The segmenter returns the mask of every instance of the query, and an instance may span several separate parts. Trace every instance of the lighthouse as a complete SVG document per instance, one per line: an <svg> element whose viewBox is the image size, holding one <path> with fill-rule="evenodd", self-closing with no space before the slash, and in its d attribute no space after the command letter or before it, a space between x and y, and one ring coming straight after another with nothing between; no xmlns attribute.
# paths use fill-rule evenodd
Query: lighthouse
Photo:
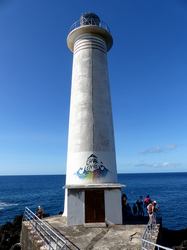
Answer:
<svg viewBox="0 0 187 250"><path fill-rule="evenodd" d="M67 216L67 225L81 225L87 223L107 223L122 224L121 191L122 185L118 184L117 177L116 159L113 124L107 60L107 52L111 49L113 42L113 38L107 25L94 13L84 13L80 18L72 27L67 38L67 43L68 47L73 54L72 80L71 91L69 126L68 140L67 163L65 193L64 216Z"/></svg>

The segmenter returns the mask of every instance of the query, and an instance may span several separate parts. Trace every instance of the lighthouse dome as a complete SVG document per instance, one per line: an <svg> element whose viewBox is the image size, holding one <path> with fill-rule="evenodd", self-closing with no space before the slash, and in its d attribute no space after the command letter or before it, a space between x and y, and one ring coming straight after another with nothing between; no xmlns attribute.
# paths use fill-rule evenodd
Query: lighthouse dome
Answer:
<svg viewBox="0 0 187 250"><path fill-rule="evenodd" d="M80 18L80 24L81 26L86 25L95 25L99 26L100 22L100 19L95 13L89 12L82 14Z"/></svg>

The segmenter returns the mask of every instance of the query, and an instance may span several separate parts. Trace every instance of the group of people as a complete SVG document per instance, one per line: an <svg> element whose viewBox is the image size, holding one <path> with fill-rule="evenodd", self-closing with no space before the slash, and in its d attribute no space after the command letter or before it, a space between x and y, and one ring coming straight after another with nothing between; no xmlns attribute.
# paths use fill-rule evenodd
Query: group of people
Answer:
<svg viewBox="0 0 187 250"><path fill-rule="evenodd" d="M150 223L153 223L156 217L155 218L155 214L159 209L158 205L156 201L152 201L149 195L147 195L143 200L143 196L140 196L132 206L132 209L129 203L127 202L127 198L126 194L123 194L122 197L122 207L123 217L137 216L141 216L139 217L146 215L146 209L147 211L148 216L149 214Z"/></svg>
<svg viewBox="0 0 187 250"><path fill-rule="evenodd" d="M149 216L149 220L150 224L154 224L156 222L156 218L155 214L159 209L159 207L156 201L152 201L149 195L147 195L143 200L143 196L140 196L133 205L131 209L131 207L129 203L127 201L127 197L125 193L122 196L122 205L123 223L126 217L137 216L143 217L145 215L145 211L146 209ZM44 215L44 211L42 207L40 206L39 205L36 211L36 216L41 219L42 219Z"/></svg>
<svg viewBox="0 0 187 250"><path fill-rule="evenodd" d="M137 199L135 203L134 203L132 208L134 216L144 216L144 210L143 201L143 197L141 196L140 195L139 199Z"/></svg>

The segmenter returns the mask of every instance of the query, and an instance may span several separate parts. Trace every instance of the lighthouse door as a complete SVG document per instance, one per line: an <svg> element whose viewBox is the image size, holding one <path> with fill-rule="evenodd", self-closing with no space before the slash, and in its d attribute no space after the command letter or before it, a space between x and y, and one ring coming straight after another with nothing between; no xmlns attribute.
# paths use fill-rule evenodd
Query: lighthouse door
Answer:
<svg viewBox="0 0 187 250"><path fill-rule="evenodd" d="M85 222L88 223L105 222L105 214L104 195L104 190L85 190Z"/></svg>

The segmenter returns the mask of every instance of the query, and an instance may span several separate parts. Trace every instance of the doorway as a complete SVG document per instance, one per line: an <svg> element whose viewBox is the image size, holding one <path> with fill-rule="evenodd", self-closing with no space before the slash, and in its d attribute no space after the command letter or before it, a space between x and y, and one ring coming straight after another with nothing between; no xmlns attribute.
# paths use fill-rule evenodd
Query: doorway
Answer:
<svg viewBox="0 0 187 250"><path fill-rule="evenodd" d="M104 194L104 190L85 190L85 223L94 223L105 222L105 213Z"/></svg>

